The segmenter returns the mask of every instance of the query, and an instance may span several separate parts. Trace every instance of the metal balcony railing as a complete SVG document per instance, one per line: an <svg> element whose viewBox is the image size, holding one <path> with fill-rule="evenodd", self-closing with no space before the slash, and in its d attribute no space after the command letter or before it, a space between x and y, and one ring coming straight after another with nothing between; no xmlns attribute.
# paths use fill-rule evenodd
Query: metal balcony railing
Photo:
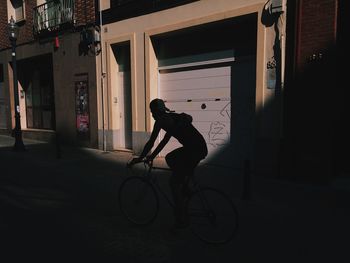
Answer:
<svg viewBox="0 0 350 263"><path fill-rule="evenodd" d="M73 23L74 19L74 4L75 0L52 0L45 3L34 8L33 19L33 26L34 34L39 34L44 31L54 31L60 29L61 25L69 23Z"/></svg>

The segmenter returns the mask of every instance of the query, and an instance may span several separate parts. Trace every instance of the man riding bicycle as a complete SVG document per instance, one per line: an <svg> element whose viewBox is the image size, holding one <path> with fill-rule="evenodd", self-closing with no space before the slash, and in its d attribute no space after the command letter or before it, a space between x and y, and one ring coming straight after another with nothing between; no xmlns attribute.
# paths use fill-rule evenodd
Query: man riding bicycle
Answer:
<svg viewBox="0 0 350 263"><path fill-rule="evenodd" d="M173 173L170 179L170 185L175 205L174 213L176 221L175 227L183 227L187 225L187 221L184 204L183 188L188 177L193 176L195 169L201 160L207 156L208 152L205 140L198 130L192 125L192 117L185 113L175 113L170 111L165 105L164 101L160 99L155 99L150 102L150 109L155 122L151 136L147 143L146 143L140 156L133 159L129 164L130 165L143 161L149 162L153 160L169 141L171 137L176 138L182 145L182 147L176 149L166 155L165 159L168 165L172 169ZM161 129L163 129L166 133L162 140L151 154L149 154Z"/></svg>

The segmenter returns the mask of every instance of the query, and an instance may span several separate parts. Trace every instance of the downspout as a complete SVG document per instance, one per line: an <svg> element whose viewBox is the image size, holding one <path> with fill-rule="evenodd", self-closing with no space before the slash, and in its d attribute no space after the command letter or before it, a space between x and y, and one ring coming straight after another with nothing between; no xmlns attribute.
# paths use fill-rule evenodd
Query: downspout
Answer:
<svg viewBox="0 0 350 263"><path fill-rule="evenodd" d="M285 53L286 42L285 44L286 38L285 36L286 32L286 25L287 9L285 5L284 10L284 12L280 15L279 19L279 23L280 37L281 58L280 73L280 79L281 99L281 114L280 119L281 117L280 135L281 139L284 136L283 131L283 124L282 126L283 120L284 100L284 96L285 74L285 59L286 51Z"/></svg>
<svg viewBox="0 0 350 263"><path fill-rule="evenodd" d="M104 97L104 79L105 75L104 71L103 54L103 48L102 29L102 13L100 0L97 0L98 4L99 16L100 38L101 44L101 54L100 52L101 57L100 61L101 65L100 64L101 70L101 77L100 75L101 83L101 95L102 115L102 131L103 147L103 151L106 151L106 141L105 122L105 111L104 106L105 108L104 102L105 98Z"/></svg>

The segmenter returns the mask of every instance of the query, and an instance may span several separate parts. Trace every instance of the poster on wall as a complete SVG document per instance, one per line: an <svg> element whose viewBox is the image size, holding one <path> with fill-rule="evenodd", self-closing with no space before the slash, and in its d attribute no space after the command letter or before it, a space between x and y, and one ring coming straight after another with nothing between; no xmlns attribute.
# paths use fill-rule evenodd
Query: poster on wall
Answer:
<svg viewBox="0 0 350 263"><path fill-rule="evenodd" d="M88 83L87 78L81 80L75 81L75 96L76 118L76 127L78 138L84 140L88 140L90 136L90 132L89 111L89 104Z"/></svg>

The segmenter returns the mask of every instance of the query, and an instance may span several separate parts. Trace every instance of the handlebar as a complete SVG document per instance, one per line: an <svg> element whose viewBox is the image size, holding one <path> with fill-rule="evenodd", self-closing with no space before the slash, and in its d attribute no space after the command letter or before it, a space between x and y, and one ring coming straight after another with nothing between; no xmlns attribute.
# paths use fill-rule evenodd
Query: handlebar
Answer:
<svg viewBox="0 0 350 263"><path fill-rule="evenodd" d="M155 166L153 165L154 161L152 160L147 160L146 158L142 160L140 160L132 164L131 163L134 158L127 162L127 168L132 168L132 166L138 163L143 163L145 167L146 168L150 170L153 169L168 171L172 171L171 168L167 167L163 167Z"/></svg>
<svg viewBox="0 0 350 263"><path fill-rule="evenodd" d="M134 165L138 163L144 163L144 165L150 167L150 168L153 167L153 160L148 160L145 158L136 162L132 163L132 162L134 159L134 158L130 160L127 163L127 167L130 168Z"/></svg>

